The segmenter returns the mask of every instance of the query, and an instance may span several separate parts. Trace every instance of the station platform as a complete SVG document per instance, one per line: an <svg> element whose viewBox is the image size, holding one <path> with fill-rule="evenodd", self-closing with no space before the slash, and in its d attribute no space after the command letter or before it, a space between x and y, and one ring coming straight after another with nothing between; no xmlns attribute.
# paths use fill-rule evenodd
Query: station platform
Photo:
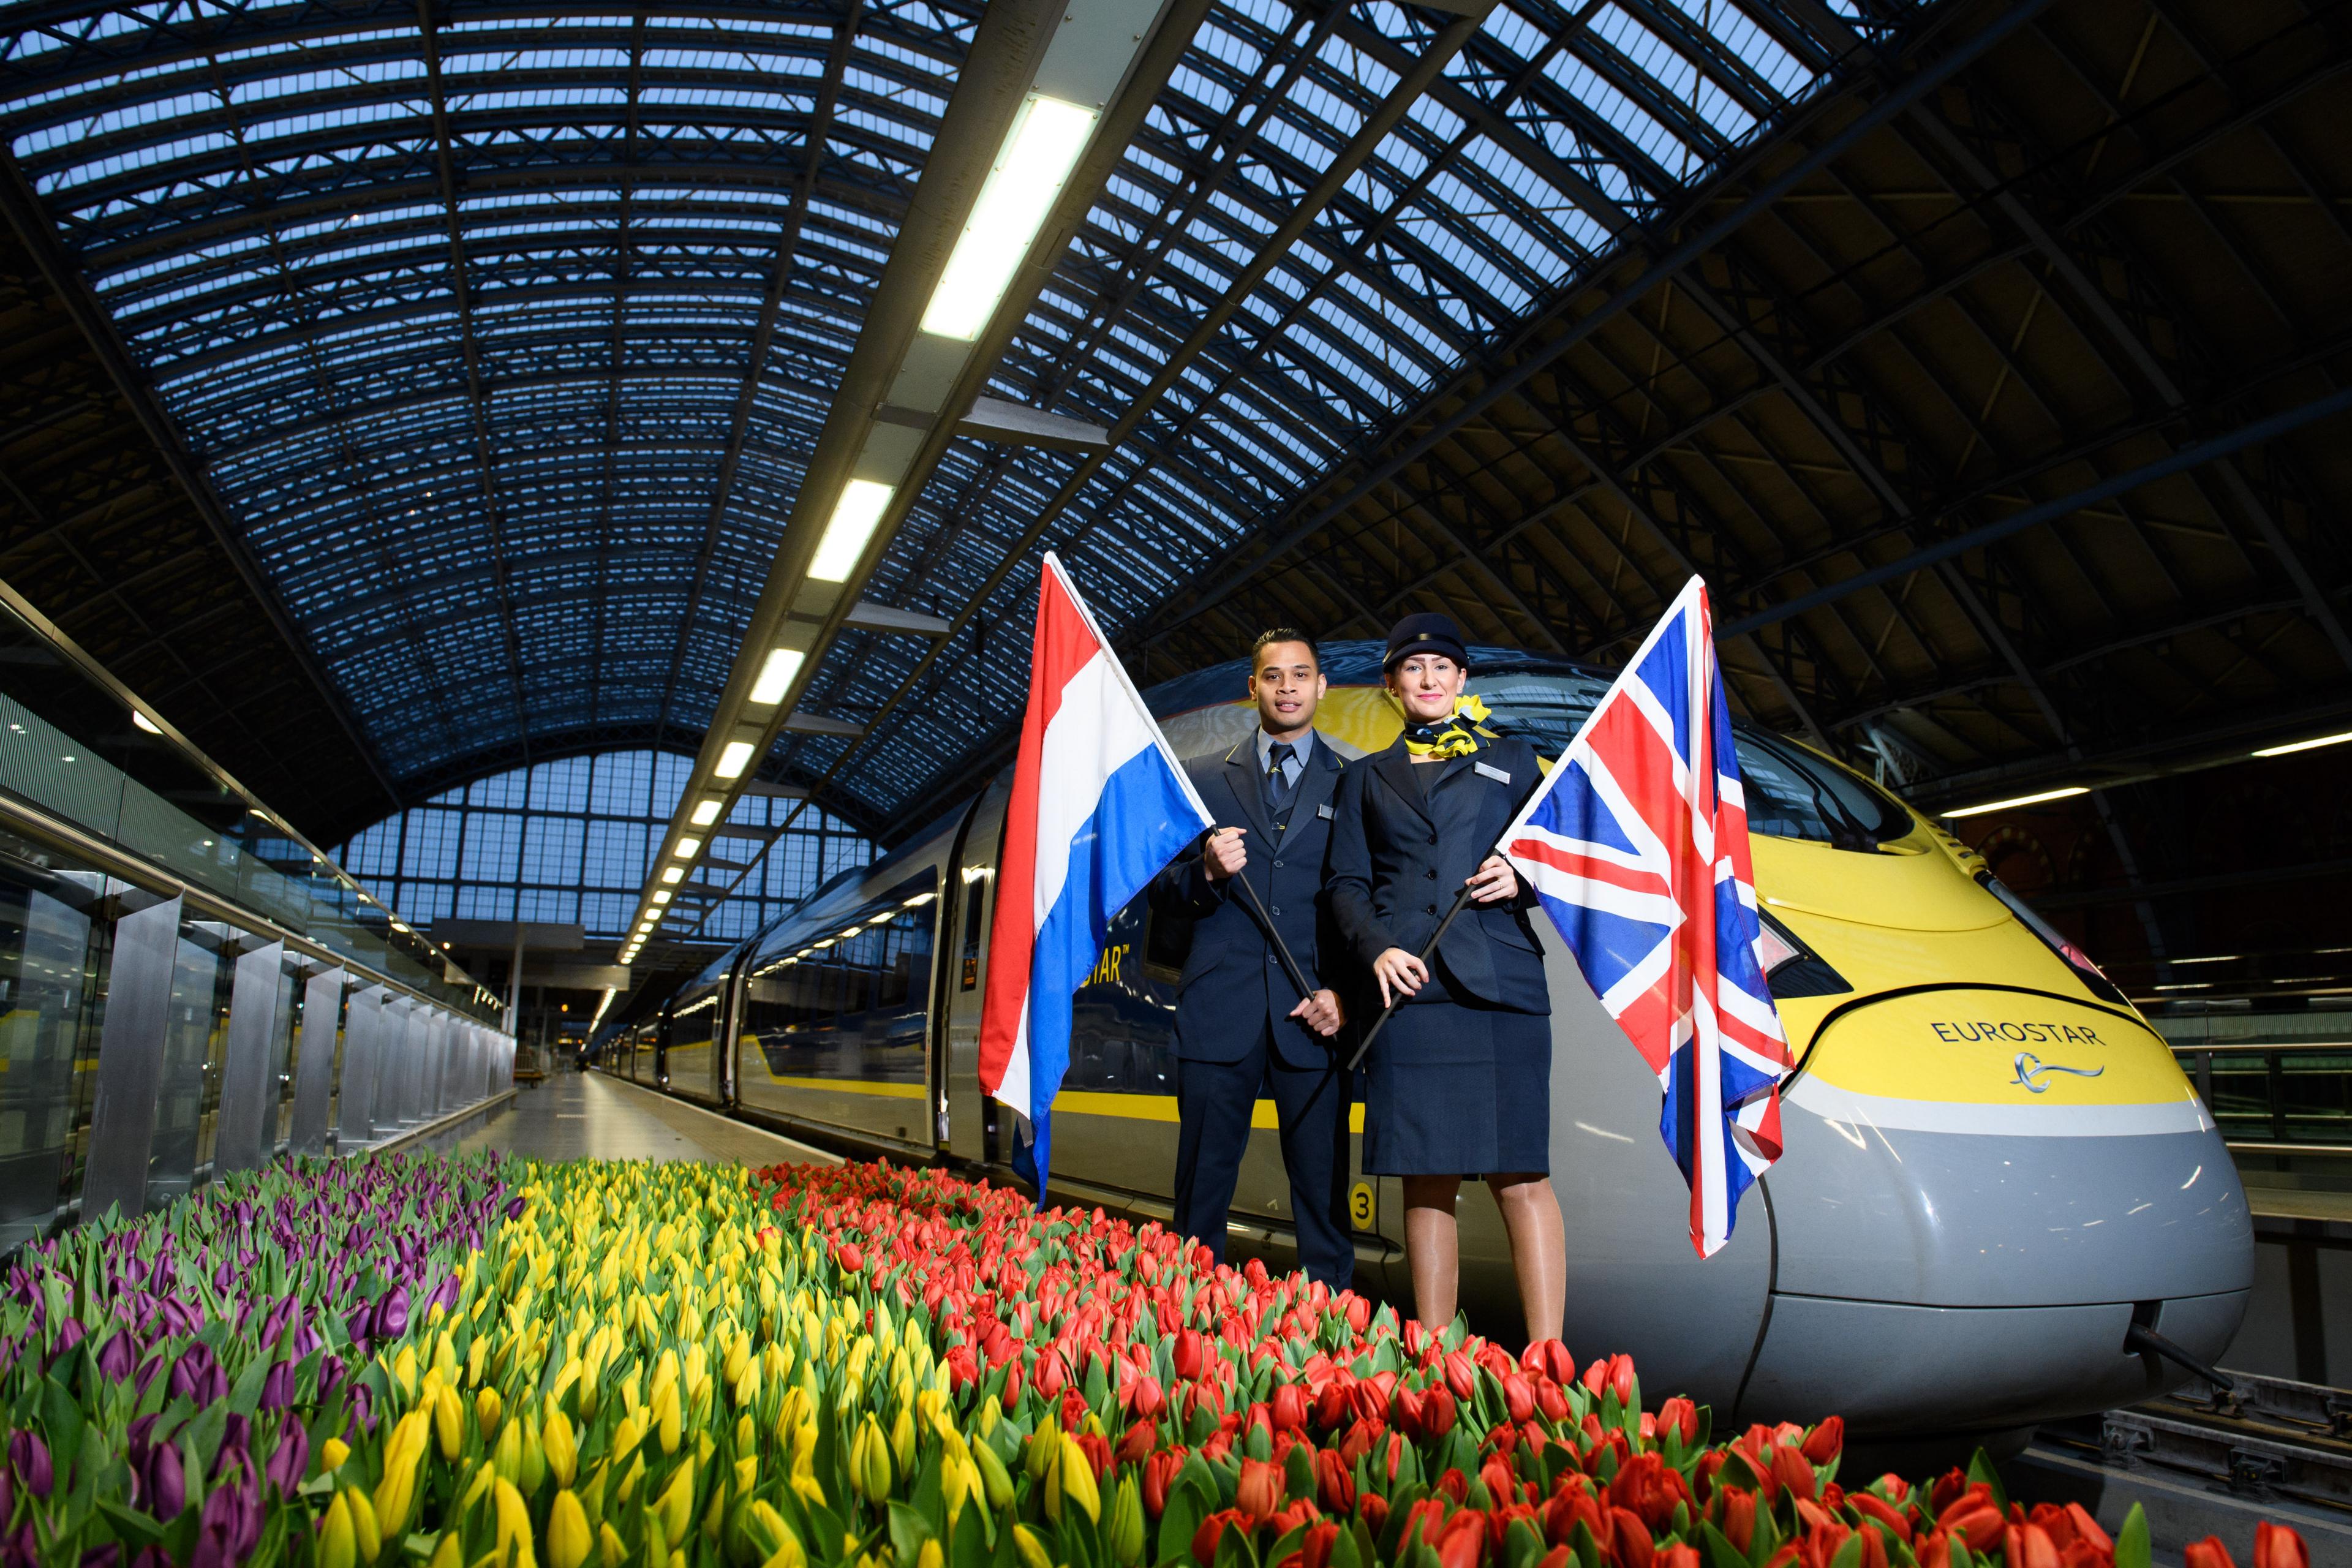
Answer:
<svg viewBox="0 0 2352 1568"><path fill-rule="evenodd" d="M740 1163L754 1168L786 1163L840 1163L841 1156L602 1074L559 1069L535 1083L519 1084L513 1098L484 1122L423 1143L446 1152L494 1152L551 1161L583 1159L688 1161L702 1163Z"/></svg>

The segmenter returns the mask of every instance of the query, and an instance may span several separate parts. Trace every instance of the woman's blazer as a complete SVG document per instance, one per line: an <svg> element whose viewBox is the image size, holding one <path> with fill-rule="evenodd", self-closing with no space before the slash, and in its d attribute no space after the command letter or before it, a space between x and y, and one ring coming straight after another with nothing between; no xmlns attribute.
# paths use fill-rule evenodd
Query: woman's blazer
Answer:
<svg viewBox="0 0 2352 1568"><path fill-rule="evenodd" d="M1471 755L1444 762L1425 798L1403 741L1349 763L1336 796L1325 896L1341 939L1366 971L1388 947L1418 953L1455 897L1542 778L1534 748L1523 739L1506 736ZM1477 998L1517 1011L1548 1015L1549 1006L1540 950L1527 917L1536 897L1523 880L1517 900L1496 904L1468 903L1447 930L1439 949L1454 983Z"/></svg>

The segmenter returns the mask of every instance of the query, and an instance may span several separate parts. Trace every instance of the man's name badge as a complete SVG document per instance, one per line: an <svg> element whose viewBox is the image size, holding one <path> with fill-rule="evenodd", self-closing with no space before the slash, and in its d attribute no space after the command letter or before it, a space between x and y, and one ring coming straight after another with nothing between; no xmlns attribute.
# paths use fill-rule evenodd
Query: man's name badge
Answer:
<svg viewBox="0 0 2352 1568"><path fill-rule="evenodd" d="M1508 772L1493 767L1483 762L1474 762L1475 772L1507 785L1511 782L1511 776Z"/></svg>

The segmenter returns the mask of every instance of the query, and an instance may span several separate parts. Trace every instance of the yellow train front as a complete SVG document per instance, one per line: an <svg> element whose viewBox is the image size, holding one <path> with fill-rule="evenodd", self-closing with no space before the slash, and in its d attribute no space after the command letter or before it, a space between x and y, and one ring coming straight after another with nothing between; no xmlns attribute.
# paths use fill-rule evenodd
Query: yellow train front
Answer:
<svg viewBox="0 0 2352 1568"><path fill-rule="evenodd" d="M1788 740L1743 727L1738 734L1770 980L1800 1068L1784 1091L1785 1155L1744 1202L1733 1242L1703 1262L1687 1242L1687 1194L1658 1136L1659 1088L1542 921L1554 1006L1553 1173L1568 1223L1571 1350L1632 1352L1649 1387L1686 1391L1738 1422L1838 1413L1864 1438L2013 1441L2037 1421L2126 1404L2181 1382L2180 1371L2126 1344L2136 1325L2209 1360L2234 1335L2252 1279L2252 1228L2229 1152L2170 1054L2095 966L1990 879L1971 853L1865 779ZM872 867L847 873L678 994L658 1028L623 1037L614 1067L755 1119L907 1156L1003 1168L1007 1131L977 1089L975 1041L1003 780ZM1077 996L1070 1074L1055 1113L1056 1194L1165 1217L1174 1163L1173 981L1188 933L1137 906L1118 921L1102 963ZM1606 685L1593 673L1538 656L1478 649L1472 685L1506 726L1555 755ZM1238 660L1147 692L1181 755L1223 752L1255 724ZM1398 721L1377 684L1377 644L1328 647L1321 734L1350 756L1389 744ZM1229 1229L1230 1250L1287 1259L1290 1217L1270 1104L1262 1102ZM1479 1324L1508 1338L1517 1318L1507 1256L1491 1203L1473 1193L1463 1201L1464 1304ZM1397 1184L1356 1177L1350 1195L1363 1284L1406 1300Z"/></svg>

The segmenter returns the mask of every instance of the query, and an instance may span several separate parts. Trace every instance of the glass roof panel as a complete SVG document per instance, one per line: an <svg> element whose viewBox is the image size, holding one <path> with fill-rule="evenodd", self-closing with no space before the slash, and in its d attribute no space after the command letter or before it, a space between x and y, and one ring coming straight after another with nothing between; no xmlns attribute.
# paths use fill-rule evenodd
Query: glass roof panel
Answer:
<svg viewBox="0 0 2352 1568"><path fill-rule="evenodd" d="M978 18L978 4L866 4L838 81L824 80L845 11L818 0L767 7L468 15L434 31L300 10L93 5L0 39L0 132L392 776L424 792L600 722L639 725L636 742L691 748L709 716ZM1052 530L1114 633L1247 532L1282 516L1364 435L1512 329L1818 81L1840 47L1805 24L1834 14L1872 42L1912 19L1913 0L1844 0L1782 11L1775 0L1507 0L1230 315ZM1102 425L1125 417L1447 18L1381 0L1310 12L1282 0L1221 0L1149 115L995 375L997 395ZM909 608L960 615L1077 467L1071 455L956 443L885 557L870 593ZM1004 717L1021 685L1029 572L1013 571L945 656L961 674L891 721L847 787L884 812ZM908 639L848 636L817 670L813 706L859 718L887 699L922 651ZM805 737L785 764L822 767L842 742Z"/></svg>

